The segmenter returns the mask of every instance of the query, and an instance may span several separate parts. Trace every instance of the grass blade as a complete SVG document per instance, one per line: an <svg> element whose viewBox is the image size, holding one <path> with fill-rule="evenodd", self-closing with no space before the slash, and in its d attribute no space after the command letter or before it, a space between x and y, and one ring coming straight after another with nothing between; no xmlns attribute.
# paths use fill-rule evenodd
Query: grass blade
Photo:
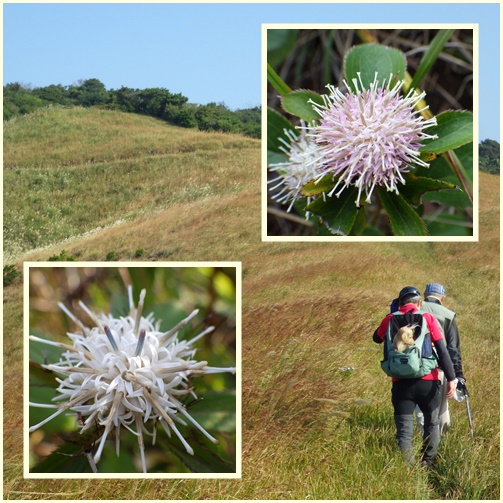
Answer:
<svg viewBox="0 0 503 503"><path fill-rule="evenodd" d="M417 71L414 76L410 87L417 89L443 49L445 45L455 30L453 29L447 29L445 30L440 30L431 42L429 47L423 56Z"/></svg>
<svg viewBox="0 0 503 503"><path fill-rule="evenodd" d="M292 91L288 86L274 70L269 63L267 66L267 77L269 82L282 96L288 94Z"/></svg>

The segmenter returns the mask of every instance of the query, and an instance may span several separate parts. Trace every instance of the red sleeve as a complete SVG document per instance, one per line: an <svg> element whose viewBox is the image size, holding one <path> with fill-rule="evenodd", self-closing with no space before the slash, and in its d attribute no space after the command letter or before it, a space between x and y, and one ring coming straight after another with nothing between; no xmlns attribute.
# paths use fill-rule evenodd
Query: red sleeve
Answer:
<svg viewBox="0 0 503 503"><path fill-rule="evenodd" d="M443 336L438 322L434 316L431 313L427 312L423 314L423 315L426 320L428 329L429 329L432 342L434 342L443 339Z"/></svg>
<svg viewBox="0 0 503 503"><path fill-rule="evenodd" d="M386 335L387 329L391 318L392 318L393 314L390 313L383 319L380 325L376 331L377 336L382 340L384 340Z"/></svg>

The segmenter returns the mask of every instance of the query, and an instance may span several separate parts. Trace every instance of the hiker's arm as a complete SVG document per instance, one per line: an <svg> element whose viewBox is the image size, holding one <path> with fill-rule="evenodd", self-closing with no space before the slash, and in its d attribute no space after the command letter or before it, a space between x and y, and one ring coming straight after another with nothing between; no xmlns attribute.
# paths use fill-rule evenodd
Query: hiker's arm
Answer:
<svg viewBox="0 0 503 503"><path fill-rule="evenodd" d="M457 378L464 378L462 366L461 354L460 347L460 340L455 316L452 321L447 328L445 335L446 342L448 351L454 368L455 374Z"/></svg>
<svg viewBox="0 0 503 503"><path fill-rule="evenodd" d="M381 344L384 340L388 326L390 320L392 316L391 314L388 314L382 321L380 325L373 335L373 341L376 343Z"/></svg>
<svg viewBox="0 0 503 503"><path fill-rule="evenodd" d="M440 368L444 371L447 381L454 381L456 377L453 366L446 346L445 341L442 337L434 342L435 348L438 356Z"/></svg>

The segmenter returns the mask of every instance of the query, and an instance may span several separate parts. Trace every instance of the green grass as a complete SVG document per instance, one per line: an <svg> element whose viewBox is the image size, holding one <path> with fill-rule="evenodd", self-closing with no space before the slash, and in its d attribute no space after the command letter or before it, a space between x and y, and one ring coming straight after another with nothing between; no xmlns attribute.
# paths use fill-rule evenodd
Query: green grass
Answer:
<svg viewBox="0 0 503 503"><path fill-rule="evenodd" d="M185 129L169 125L164 122L151 117L106 110L76 107L72 108L51 107L38 110L31 114L14 118L4 124L4 168L10 169L28 167L56 167L97 163L165 154L173 154L200 151L215 151L227 148L237 148L256 147L260 142L237 135L226 135L222 133L203 133L190 129Z"/></svg>

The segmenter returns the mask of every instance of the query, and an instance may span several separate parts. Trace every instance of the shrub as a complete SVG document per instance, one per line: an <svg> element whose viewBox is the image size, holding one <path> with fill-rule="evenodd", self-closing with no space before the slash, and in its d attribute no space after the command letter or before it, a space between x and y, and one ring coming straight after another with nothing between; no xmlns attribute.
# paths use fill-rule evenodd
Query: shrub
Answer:
<svg viewBox="0 0 503 503"><path fill-rule="evenodd" d="M75 256L67 254L66 250L62 250L59 255L54 255L52 256L47 260L52 261L76 261L77 259Z"/></svg>
<svg viewBox="0 0 503 503"><path fill-rule="evenodd" d="M19 276L19 274L16 270L14 265L6 265L3 269L3 287L8 286L12 284L15 279Z"/></svg>

